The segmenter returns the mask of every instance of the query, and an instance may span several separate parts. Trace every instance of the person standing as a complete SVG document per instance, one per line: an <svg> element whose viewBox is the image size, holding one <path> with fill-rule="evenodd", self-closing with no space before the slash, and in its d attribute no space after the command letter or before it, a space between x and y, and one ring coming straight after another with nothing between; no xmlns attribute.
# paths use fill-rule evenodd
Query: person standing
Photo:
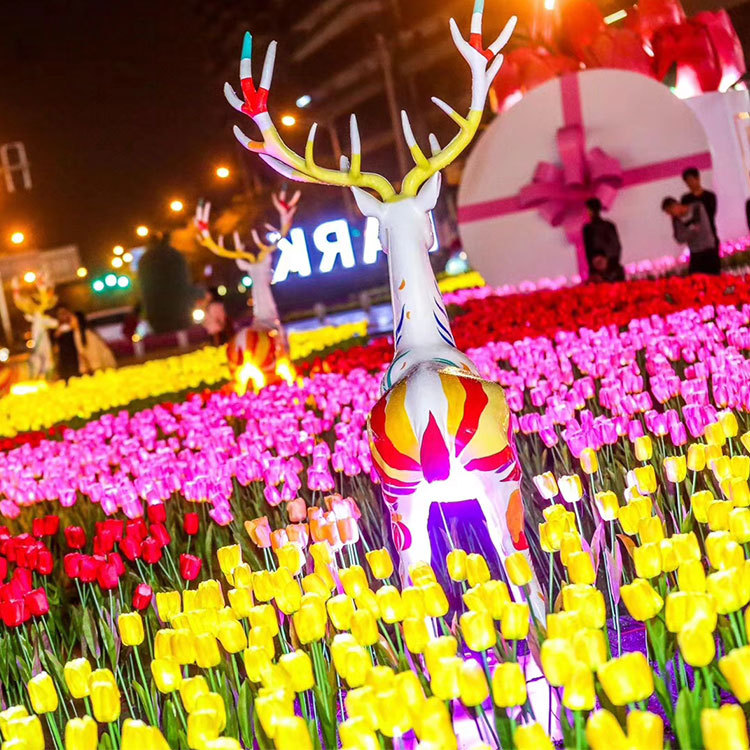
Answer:
<svg viewBox="0 0 750 750"><path fill-rule="evenodd" d="M81 375L88 374L104 369L112 369L116 367L116 361L111 350L101 337L88 327L85 314L79 311L74 313L72 323L74 339L78 355L79 371Z"/></svg>
<svg viewBox="0 0 750 750"><path fill-rule="evenodd" d="M602 202L598 198L594 197L586 201L586 207L588 211L590 220L583 228L583 237L584 247L589 268L589 278L595 282L599 281L614 282L624 280L625 276L621 261L622 248L615 223L602 218L601 213L603 209Z"/></svg>
<svg viewBox="0 0 750 750"><path fill-rule="evenodd" d="M681 198L681 203L685 205L689 205L700 202L704 207L716 241L717 249L720 244L715 222L717 210L717 198L715 193L704 188L701 183L700 173L698 169L694 167L688 167L682 174L682 178L688 188L689 192L685 193Z"/></svg>
<svg viewBox="0 0 750 750"><path fill-rule="evenodd" d="M698 201L688 204L679 203L675 198L670 196L665 198L662 202L662 210L671 217L672 221L674 237L679 244L687 244L690 252L689 274L700 273L714 275L720 274L720 262L718 245L705 208L702 202Z"/></svg>
<svg viewBox="0 0 750 750"><path fill-rule="evenodd" d="M72 313L64 307L59 307L57 313L58 324L54 334L57 357L57 376L65 380L79 375L79 359L73 324L74 318Z"/></svg>
<svg viewBox="0 0 750 750"><path fill-rule="evenodd" d="M211 342L214 346L219 346L226 343L232 337L232 323L221 300L216 286L208 289L202 303L205 312L205 316L202 323L210 338Z"/></svg>

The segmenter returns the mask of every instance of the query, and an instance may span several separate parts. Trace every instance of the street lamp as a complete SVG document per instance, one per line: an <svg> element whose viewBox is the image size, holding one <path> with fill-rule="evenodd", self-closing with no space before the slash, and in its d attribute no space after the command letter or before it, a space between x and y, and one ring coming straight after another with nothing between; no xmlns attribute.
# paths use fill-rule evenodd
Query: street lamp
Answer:
<svg viewBox="0 0 750 750"><path fill-rule="evenodd" d="M301 95L296 101L296 106L301 109L307 107L311 103L312 99L310 95Z"/></svg>
<svg viewBox="0 0 750 750"><path fill-rule="evenodd" d="M10 240L13 244L18 245L22 244L25 240L25 236L23 232L17 231L11 234Z"/></svg>
<svg viewBox="0 0 750 750"><path fill-rule="evenodd" d="M293 115L284 115L281 119L281 123L286 127L293 127L296 123L296 119Z"/></svg>
<svg viewBox="0 0 750 750"><path fill-rule="evenodd" d="M126 252L122 257L122 260L126 263L131 263L133 260L133 256L130 252Z"/></svg>
<svg viewBox="0 0 750 750"><path fill-rule="evenodd" d="M140 225L136 228L136 232L137 236L144 238L149 235L149 230L147 226L144 225Z"/></svg>
<svg viewBox="0 0 750 750"><path fill-rule="evenodd" d="M25 282L30 284L35 282L37 277L36 278L36 274L33 271L29 271L25 273L23 278Z"/></svg>
<svg viewBox="0 0 750 750"><path fill-rule="evenodd" d="M113 249L113 254L117 256L121 256L124 252L124 248L120 245L116 245Z"/></svg>
<svg viewBox="0 0 750 750"><path fill-rule="evenodd" d="M116 269L122 268L123 264L123 260L121 257L117 256L113 258L112 257L111 263L112 267Z"/></svg>
<svg viewBox="0 0 750 750"><path fill-rule="evenodd" d="M230 175L230 169L225 166L219 166L215 172L216 176L221 179L227 179Z"/></svg>
<svg viewBox="0 0 750 750"><path fill-rule="evenodd" d="M178 199L175 199L170 202L169 206L172 211L176 213L183 211L184 207L184 202Z"/></svg>
<svg viewBox="0 0 750 750"><path fill-rule="evenodd" d="M88 273L88 272L87 268L83 267L79 267L76 272L77 276L77 277L82 279L87 277Z"/></svg>

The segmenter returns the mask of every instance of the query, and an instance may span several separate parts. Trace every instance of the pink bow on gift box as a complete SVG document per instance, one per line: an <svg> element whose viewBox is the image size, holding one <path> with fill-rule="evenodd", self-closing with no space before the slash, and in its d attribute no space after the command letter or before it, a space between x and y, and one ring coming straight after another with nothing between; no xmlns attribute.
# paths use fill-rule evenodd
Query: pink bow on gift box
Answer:
<svg viewBox="0 0 750 750"><path fill-rule="evenodd" d="M622 182L622 168L618 160L597 147L586 151L584 132L582 126L576 124L563 127L557 130L557 145L561 165L544 162L538 163L531 182L520 189L519 202L523 208L536 207L543 218L554 227L562 226L568 239L577 246L579 258L579 270L584 271L586 266L583 252L581 230L587 219L585 201L592 197L598 197L605 209L610 207Z"/></svg>

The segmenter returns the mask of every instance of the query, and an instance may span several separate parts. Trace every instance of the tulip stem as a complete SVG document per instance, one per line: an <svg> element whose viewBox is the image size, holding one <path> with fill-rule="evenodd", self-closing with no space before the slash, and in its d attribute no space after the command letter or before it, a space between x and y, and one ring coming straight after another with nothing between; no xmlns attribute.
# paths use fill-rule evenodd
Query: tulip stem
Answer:
<svg viewBox="0 0 750 750"><path fill-rule="evenodd" d="M738 647L740 647L743 645L743 641L740 629L739 629L737 621L735 618L736 613L729 613L728 619L735 639Z"/></svg>
<svg viewBox="0 0 750 750"><path fill-rule="evenodd" d="M576 750L583 750L584 746L584 737L582 723L582 713L579 711L573 711L574 717L576 740Z"/></svg>
<svg viewBox="0 0 750 750"><path fill-rule="evenodd" d="M483 707L480 703L477 708L494 742L496 747L500 747L500 743L498 737L495 732ZM480 737L481 739L481 732Z"/></svg>
<svg viewBox="0 0 750 750"><path fill-rule="evenodd" d="M48 725L53 736L56 747L60 750L64 750L64 746L56 722L52 713L47 713L47 719Z"/></svg>
<svg viewBox="0 0 750 750"><path fill-rule="evenodd" d="M703 673L706 684L706 688L709 696L711 706L716 707L714 683L713 678L710 671L710 668L706 667L702 667L701 672Z"/></svg>
<svg viewBox="0 0 750 750"><path fill-rule="evenodd" d="M147 682L139 654L137 649L134 647L133 652L143 683L143 689L147 699L147 704L145 707L153 726L158 726L158 719L152 703L148 680Z"/></svg>
<svg viewBox="0 0 750 750"><path fill-rule="evenodd" d="M552 613L553 611L554 575L554 558L553 553L549 553L549 569L548 602L549 612Z"/></svg>

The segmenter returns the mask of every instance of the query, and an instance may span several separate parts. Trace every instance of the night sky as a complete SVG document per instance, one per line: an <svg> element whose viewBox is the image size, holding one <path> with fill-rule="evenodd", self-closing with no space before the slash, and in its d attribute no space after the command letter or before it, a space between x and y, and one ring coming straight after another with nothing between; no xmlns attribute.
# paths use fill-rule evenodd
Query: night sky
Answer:
<svg viewBox="0 0 750 750"><path fill-rule="evenodd" d="M169 198L193 198L216 187L214 166L239 157L228 125L221 83L210 68L211 50L204 24L186 0L108 0L25 0L18 2L5 1L0 19L0 143L23 140L31 163L34 188L30 193L10 195L0 189L0 250L7 251L9 233L17 227L27 230L28 246L46 248L69 243L78 244L86 265L102 265L115 244L137 245L133 229L140 221L155 227L166 220Z"/></svg>

